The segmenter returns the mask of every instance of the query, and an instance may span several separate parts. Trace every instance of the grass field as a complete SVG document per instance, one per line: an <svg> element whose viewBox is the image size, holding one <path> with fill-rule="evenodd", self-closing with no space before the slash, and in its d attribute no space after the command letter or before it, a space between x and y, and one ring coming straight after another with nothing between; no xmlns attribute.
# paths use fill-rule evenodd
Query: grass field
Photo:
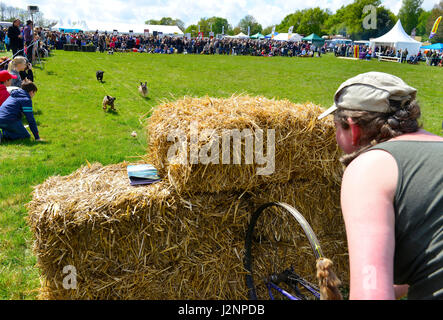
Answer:
<svg viewBox="0 0 443 320"><path fill-rule="evenodd" d="M179 98L185 95L227 97L235 93L245 93L269 97L286 98L294 102L310 101L328 108L332 104L333 94L342 81L359 73L370 71L383 71L399 76L412 86L418 88L418 98L422 108L424 128L436 134L442 135L443 108L442 104L443 69L421 65L411 65L373 61L353 61L338 59L329 54L321 58L245 57L219 56L120 54L109 55L105 54L56 51L45 63L44 68L38 67L34 70L39 91L34 99L34 108L41 137L47 141L43 143L31 141L1 143L0 148L0 299L34 299L39 285L38 271L35 267L36 260L31 251L32 237L25 219L27 214L24 206L31 198L32 186L39 184L51 175L67 175L87 162L100 162L105 165L133 159L146 152L146 137L140 118L163 100ZM105 93L116 97L116 113L105 113L100 106ZM148 81L149 98L144 99L136 92L139 81ZM95 70L105 70L104 83L100 84L95 78ZM133 130L139 134L137 138L130 137Z"/></svg>

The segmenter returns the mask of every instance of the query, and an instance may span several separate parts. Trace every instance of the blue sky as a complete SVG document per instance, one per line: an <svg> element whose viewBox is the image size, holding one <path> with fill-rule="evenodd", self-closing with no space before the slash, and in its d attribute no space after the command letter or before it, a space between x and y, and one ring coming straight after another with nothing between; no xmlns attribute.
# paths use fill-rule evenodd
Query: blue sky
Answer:
<svg viewBox="0 0 443 320"><path fill-rule="evenodd" d="M54 0L36 0L32 1L20 0L0 0L7 5L11 5L25 9L29 5L37 5L44 14L45 18L56 20L62 19L63 22L72 21L84 21L93 24L102 21L120 23L143 23L148 19L159 19L166 16L181 19L187 25L197 23L200 17L207 17L218 16L227 18L231 25L236 26L241 18L248 14L253 15L264 27L278 23L288 14L300 9L319 6L324 9L329 8L333 13L343 5L351 4L354 0L222 0L90 0L78 0L74 1ZM401 6L402 0L382 0L382 4L396 14ZM440 0L424 0L423 8L430 11Z"/></svg>

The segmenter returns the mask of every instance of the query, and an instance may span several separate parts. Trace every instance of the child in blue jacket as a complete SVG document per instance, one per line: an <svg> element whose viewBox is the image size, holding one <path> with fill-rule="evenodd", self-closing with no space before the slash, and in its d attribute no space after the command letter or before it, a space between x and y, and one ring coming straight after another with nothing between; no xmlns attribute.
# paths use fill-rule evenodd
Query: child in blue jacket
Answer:
<svg viewBox="0 0 443 320"><path fill-rule="evenodd" d="M30 130L33 134L36 141L41 141L34 115L32 105L32 99L37 91L37 88L35 84L31 82L27 82L23 84L21 89L13 90L10 95L4 102L0 108L0 140L5 139L10 140L25 139L30 137L29 133L23 125L22 120L23 114L24 114L28 122Z"/></svg>

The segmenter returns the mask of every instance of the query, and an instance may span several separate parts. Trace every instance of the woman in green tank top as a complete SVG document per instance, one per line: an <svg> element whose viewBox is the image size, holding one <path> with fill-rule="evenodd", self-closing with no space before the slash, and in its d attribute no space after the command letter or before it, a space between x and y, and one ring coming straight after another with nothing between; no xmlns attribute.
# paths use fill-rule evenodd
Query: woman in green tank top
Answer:
<svg viewBox="0 0 443 320"><path fill-rule="evenodd" d="M318 118L320 119L333 112L336 126L336 141L345 154L341 160L346 167L342 180L341 203L347 234L350 264L350 299L395 299L407 295L409 299L443 299L443 138L422 130L419 125L420 109L416 101L416 89L409 86L399 78L385 73L369 72L349 79L340 86L334 96L334 105Z"/></svg>

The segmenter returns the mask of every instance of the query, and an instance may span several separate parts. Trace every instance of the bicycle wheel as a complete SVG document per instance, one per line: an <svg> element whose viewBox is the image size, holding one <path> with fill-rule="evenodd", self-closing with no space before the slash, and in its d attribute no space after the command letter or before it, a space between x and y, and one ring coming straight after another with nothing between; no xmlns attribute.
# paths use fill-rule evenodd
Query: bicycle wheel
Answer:
<svg viewBox="0 0 443 320"><path fill-rule="evenodd" d="M318 287L312 283L316 282L315 275L317 259L322 258L323 254L318 240L309 224L297 210L287 204L278 202L273 202L264 205L257 209L251 217L245 240L245 257L244 264L247 271L246 280L250 299L316 299L320 297Z"/></svg>

